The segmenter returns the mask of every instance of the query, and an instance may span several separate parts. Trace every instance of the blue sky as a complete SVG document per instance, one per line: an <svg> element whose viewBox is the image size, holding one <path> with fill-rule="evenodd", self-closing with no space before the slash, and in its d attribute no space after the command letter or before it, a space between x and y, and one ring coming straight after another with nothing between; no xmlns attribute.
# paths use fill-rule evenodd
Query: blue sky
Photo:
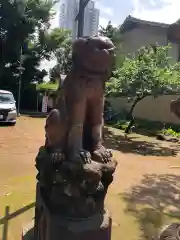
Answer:
<svg viewBox="0 0 180 240"><path fill-rule="evenodd" d="M129 14L135 17L142 19L151 21L155 21L167 23L171 23L175 21L179 18L180 18L180 0L100 0L97 2L97 6L101 8L101 13L100 24L104 24L103 25L107 23L107 19L110 19L113 23L118 25L122 23L124 20Z"/></svg>
<svg viewBox="0 0 180 240"><path fill-rule="evenodd" d="M115 25L119 25L123 23L124 19L129 15L142 19L151 21L155 21L167 23L172 23L176 21L180 16L180 0L96 0L96 5L100 10L100 25L106 26L109 20ZM57 13L55 17L51 22L51 27L53 28L58 27L59 5L57 4L55 8ZM47 71L54 66L56 62L52 60L51 62L43 61L40 68L45 68Z"/></svg>
<svg viewBox="0 0 180 240"><path fill-rule="evenodd" d="M179 18L180 18L180 0L94 0L96 1L96 5L100 10L100 25L104 26L108 23L109 19L115 25L120 25L129 14L135 17L142 19L151 21L155 21L167 23L171 23L175 21ZM52 21L52 27L57 27L58 25L58 5L56 6L57 14L55 17Z"/></svg>

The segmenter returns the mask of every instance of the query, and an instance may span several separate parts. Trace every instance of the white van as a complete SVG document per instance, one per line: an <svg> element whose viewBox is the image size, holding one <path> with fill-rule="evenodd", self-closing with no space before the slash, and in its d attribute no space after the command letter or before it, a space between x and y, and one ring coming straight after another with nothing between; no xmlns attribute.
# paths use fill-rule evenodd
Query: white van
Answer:
<svg viewBox="0 0 180 240"><path fill-rule="evenodd" d="M8 91L2 90L0 90L0 123L3 122L11 123L11 125L15 125L16 123L17 113L16 106L16 102L12 93Z"/></svg>

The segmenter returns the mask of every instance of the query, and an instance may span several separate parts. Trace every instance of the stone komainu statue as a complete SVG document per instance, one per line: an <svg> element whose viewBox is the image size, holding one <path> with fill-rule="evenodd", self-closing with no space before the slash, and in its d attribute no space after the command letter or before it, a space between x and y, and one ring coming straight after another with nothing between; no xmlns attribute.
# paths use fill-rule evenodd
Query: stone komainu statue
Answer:
<svg viewBox="0 0 180 240"><path fill-rule="evenodd" d="M47 118L45 127L46 137L45 146L41 147L36 158L36 167L38 171L37 180L38 180L37 191L35 226L35 239L40 240L77 240L90 240L94 239L103 240L110 240L111 236L111 220L104 208L104 200L109 186L113 179L113 175L117 164L114 160L111 151L107 150L102 144L102 134L105 82L109 79L114 59L114 52L115 48L112 42L106 37L90 37L76 40L73 45L72 57L73 63L72 69L64 81L59 92L55 108L52 110Z"/></svg>
<svg viewBox="0 0 180 240"><path fill-rule="evenodd" d="M82 151L84 149L90 152L94 160L101 161L105 158L108 153L102 145L102 129L103 119L104 97L105 82L109 79L114 58L114 52L115 48L112 42L107 37L93 37L91 38L84 38L76 40L73 45L72 57L73 61L73 68L64 81L63 85L61 87L60 93L55 108L59 109L61 117L61 123L63 131L62 136L58 136L64 139L59 141L64 142L64 148L71 146L71 156L68 158L74 158L74 154L78 154L78 151ZM46 128L47 136L50 135L47 124ZM53 142L50 139L49 137L49 142ZM50 114L49 118L51 118Z"/></svg>

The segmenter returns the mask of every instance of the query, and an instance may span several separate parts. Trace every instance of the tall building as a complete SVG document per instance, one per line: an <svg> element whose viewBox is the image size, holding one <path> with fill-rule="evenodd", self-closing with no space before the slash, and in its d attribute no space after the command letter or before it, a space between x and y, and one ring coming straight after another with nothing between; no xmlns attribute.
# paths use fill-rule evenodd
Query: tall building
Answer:
<svg viewBox="0 0 180 240"><path fill-rule="evenodd" d="M59 27L62 28L71 30L72 34L72 38L75 39L77 35L77 22L75 22L75 18L78 12L79 8L79 0L61 0L60 3L60 10L59 23ZM84 28L83 35L86 36L90 36L94 35L98 33L99 17L100 13L99 9L95 8L95 4L94 1L90 1L86 7L85 9L84 22Z"/></svg>
<svg viewBox="0 0 180 240"><path fill-rule="evenodd" d="M90 1L86 7L85 9L84 22L84 30L83 32L84 36L90 36L94 35L98 33L99 17L100 12L98 8L97 10L95 7L95 5L94 1Z"/></svg>
<svg viewBox="0 0 180 240"><path fill-rule="evenodd" d="M76 37L77 29L77 22L75 22L75 18L78 12L78 0L60 0L60 8L59 23L59 27L61 28L70 30L72 34L73 39L74 38Z"/></svg>
<svg viewBox="0 0 180 240"><path fill-rule="evenodd" d="M100 14L100 10L99 9L95 8L92 14L92 35L94 35L98 34L99 20Z"/></svg>

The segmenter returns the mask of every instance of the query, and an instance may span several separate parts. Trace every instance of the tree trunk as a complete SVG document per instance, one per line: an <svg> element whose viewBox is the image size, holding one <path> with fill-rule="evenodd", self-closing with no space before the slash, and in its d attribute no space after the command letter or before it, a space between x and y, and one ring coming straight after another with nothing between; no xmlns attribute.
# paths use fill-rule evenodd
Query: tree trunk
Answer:
<svg viewBox="0 0 180 240"><path fill-rule="evenodd" d="M142 100L142 99L146 97L144 96L140 96L142 97L136 97L136 98L133 104L132 105L130 110L128 114L128 120L130 120L130 121L126 129L125 128L125 133L128 134L129 134L131 129L134 124L135 120L133 116L133 112L138 102Z"/></svg>

